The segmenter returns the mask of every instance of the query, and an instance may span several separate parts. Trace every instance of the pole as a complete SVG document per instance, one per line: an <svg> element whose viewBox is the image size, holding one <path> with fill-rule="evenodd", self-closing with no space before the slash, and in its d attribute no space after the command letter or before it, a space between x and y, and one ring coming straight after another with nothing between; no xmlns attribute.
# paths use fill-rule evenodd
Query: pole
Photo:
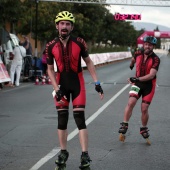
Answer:
<svg viewBox="0 0 170 170"><path fill-rule="evenodd" d="M37 59L38 55L37 48L37 37L38 31L37 31L38 17L38 6L39 0L35 0L36 6L36 12L35 25L35 54L34 58L35 62L34 75L34 79L36 79L37 67Z"/></svg>
<svg viewBox="0 0 170 170"><path fill-rule="evenodd" d="M36 14L35 27L35 57L37 57L37 32L38 34L37 30L38 18L38 6L39 0L35 0L36 2Z"/></svg>

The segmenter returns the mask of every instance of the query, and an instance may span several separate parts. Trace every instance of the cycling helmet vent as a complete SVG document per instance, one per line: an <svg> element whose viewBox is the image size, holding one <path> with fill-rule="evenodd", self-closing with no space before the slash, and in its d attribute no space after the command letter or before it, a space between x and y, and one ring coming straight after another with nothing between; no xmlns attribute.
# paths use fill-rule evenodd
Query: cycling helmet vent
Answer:
<svg viewBox="0 0 170 170"><path fill-rule="evenodd" d="M144 42L148 42L154 45L158 44L157 43L157 39L155 37L151 36L148 36L144 38Z"/></svg>
<svg viewBox="0 0 170 170"><path fill-rule="evenodd" d="M55 23L59 23L58 22L63 20L73 22L71 23L75 23L75 19L72 13L71 13L67 11L63 11L59 13L58 13L55 19Z"/></svg>

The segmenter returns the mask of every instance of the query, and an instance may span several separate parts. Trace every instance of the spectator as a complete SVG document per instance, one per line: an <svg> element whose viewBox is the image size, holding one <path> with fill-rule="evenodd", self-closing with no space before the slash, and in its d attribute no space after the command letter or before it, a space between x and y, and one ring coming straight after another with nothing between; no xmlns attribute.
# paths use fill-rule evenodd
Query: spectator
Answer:
<svg viewBox="0 0 170 170"><path fill-rule="evenodd" d="M23 72L25 73L23 73L26 78L29 74L29 70L33 69L32 68L32 47L30 41L29 43L29 38L25 36L23 36L24 38L24 42L20 42L19 44L23 46L26 50L26 57L24 57L24 65Z"/></svg>
<svg viewBox="0 0 170 170"><path fill-rule="evenodd" d="M16 46L14 49L13 53L14 55L11 66L10 71L11 83L11 87L14 87L14 84L17 86L19 86L19 83L21 72L23 60L23 57L27 56L26 55L26 51L24 47L22 46ZM16 77L15 84L14 81L14 76L16 72Z"/></svg>
<svg viewBox="0 0 170 170"><path fill-rule="evenodd" d="M45 51L44 49L42 56L42 60L43 70L43 74L46 74L47 72L47 61L46 60L47 56L45 52Z"/></svg>
<svg viewBox="0 0 170 170"><path fill-rule="evenodd" d="M29 43L29 38L25 36L23 36L24 38L24 42L20 42L20 46L21 44L26 50L26 56L32 56L32 47L30 41Z"/></svg>

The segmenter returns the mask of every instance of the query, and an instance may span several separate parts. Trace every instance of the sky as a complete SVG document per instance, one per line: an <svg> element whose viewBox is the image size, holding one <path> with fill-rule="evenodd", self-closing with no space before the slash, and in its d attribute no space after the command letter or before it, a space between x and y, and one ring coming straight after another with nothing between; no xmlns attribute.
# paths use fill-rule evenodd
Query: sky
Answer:
<svg viewBox="0 0 170 170"><path fill-rule="evenodd" d="M112 12L111 13L115 14L115 12L122 14L141 14L141 20L137 20L134 22L145 22L152 23L165 26L170 27L170 7L157 7L139 6L126 6L120 5L122 6L117 5L113 6L112 4L108 9Z"/></svg>

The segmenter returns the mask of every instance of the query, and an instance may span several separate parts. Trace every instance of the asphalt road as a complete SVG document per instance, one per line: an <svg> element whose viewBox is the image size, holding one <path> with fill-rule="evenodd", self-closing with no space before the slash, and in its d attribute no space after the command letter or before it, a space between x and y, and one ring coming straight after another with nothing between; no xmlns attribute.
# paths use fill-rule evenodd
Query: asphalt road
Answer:
<svg viewBox="0 0 170 170"><path fill-rule="evenodd" d="M86 118L88 126L89 136L89 153L92 159L91 170L122 170L126 169L133 170L168 170L170 166L170 136L169 132L170 126L169 106L170 86L170 76L169 72L170 64L170 58L160 53L161 63L157 79L157 84L155 96L149 110L150 116L148 126L150 130L150 137L151 145L149 146L139 133L141 124L140 117L141 116L140 109L141 100L139 100L133 112L129 125L126 141L123 143L119 141L119 137L118 130L123 119L124 108L127 103L130 86L127 85L126 79L135 74L134 70L129 70L129 60L117 62L100 67L97 67L98 76L104 90L105 96L104 100L100 100L98 94L95 92L91 77L89 75L87 70L84 71L87 91L87 97ZM34 83L22 83L20 87L14 88L5 88L0 91L0 170L54 170L55 166L54 162L57 156L59 149L59 145L57 135L57 115L51 93L52 89L52 85L34 85ZM78 170L81 151L75 124L72 114L72 108L70 104L70 111L68 129L69 134L68 143L68 150L70 154L67 164L67 170Z"/></svg>

